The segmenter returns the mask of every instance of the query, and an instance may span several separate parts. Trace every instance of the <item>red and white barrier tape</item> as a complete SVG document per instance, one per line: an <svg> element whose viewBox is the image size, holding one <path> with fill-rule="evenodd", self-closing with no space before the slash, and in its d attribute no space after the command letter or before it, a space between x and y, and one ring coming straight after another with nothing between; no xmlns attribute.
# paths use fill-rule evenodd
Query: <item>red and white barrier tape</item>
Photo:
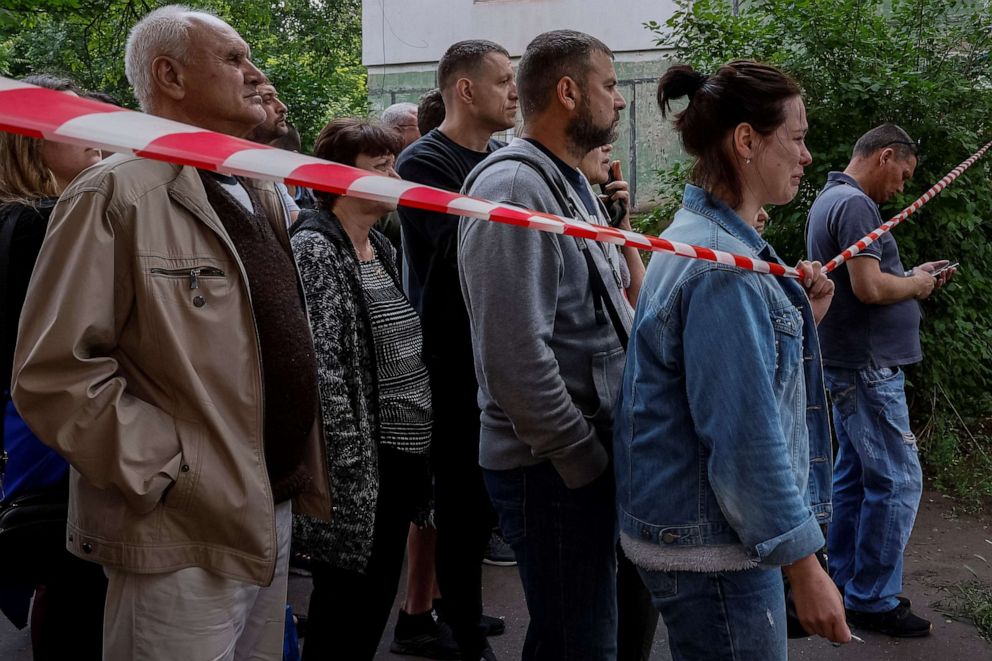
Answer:
<svg viewBox="0 0 992 661"><path fill-rule="evenodd" d="M991 141L951 171L909 206L897 215L846 249L824 266L824 270L828 273L834 270L856 255L904 220L937 195L947 186L985 154L992 145Z"/></svg>
<svg viewBox="0 0 992 661"><path fill-rule="evenodd" d="M258 144L173 121L42 88L0 76L0 130L56 141L71 143L232 174L302 186L329 192L508 224L544 231L722 263L761 273L797 278L801 275L795 268L655 237L466 196L401 180L375 175L364 170Z"/></svg>
<svg viewBox="0 0 992 661"><path fill-rule="evenodd" d="M333 193L398 204L438 212L481 219L604 242L721 263L756 272L795 278L802 277L797 269L744 256L671 241L662 238L576 220L505 204L498 204L419 184L370 174L364 170L266 146L173 121L0 77L0 130L61 142L71 143L232 174L302 186ZM830 261L825 268L830 272L925 204L986 152L991 142L940 181L906 210Z"/></svg>

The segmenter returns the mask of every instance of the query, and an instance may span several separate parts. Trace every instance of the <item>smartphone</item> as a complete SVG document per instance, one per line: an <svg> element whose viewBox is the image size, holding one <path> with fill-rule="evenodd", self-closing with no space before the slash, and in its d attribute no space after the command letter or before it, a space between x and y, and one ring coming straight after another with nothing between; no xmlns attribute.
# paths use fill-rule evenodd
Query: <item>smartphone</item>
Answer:
<svg viewBox="0 0 992 661"><path fill-rule="evenodd" d="M608 181L604 184L600 184L601 191L605 197L604 201L609 217L609 224L613 227L618 227L627 215L627 205L625 201L610 199L611 194L607 189L608 184L620 180L622 176L619 161L614 161L610 164Z"/></svg>
<svg viewBox="0 0 992 661"><path fill-rule="evenodd" d="M955 263L950 263L932 272L931 276L932 275L935 277L950 269L955 268L959 266L959 262L953 262Z"/></svg>

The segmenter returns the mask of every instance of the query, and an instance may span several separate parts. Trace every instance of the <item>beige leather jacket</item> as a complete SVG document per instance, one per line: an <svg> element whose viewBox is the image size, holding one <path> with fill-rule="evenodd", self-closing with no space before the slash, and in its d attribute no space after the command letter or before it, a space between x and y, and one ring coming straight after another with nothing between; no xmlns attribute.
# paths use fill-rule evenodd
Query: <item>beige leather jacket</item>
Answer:
<svg viewBox="0 0 992 661"><path fill-rule="evenodd" d="M263 454L263 385L260 354L246 274L227 232L209 204L196 169L128 156L114 156L82 173L66 191L55 209L24 306L14 364L13 401L31 428L72 464L67 545L72 552L88 560L138 573L159 573L196 565L225 576L266 586L272 580L276 551L273 502ZM318 414L307 455L313 482L294 504L295 511L327 519L332 508ZM281 203L272 183L246 182L263 202L279 237L288 244Z"/></svg>

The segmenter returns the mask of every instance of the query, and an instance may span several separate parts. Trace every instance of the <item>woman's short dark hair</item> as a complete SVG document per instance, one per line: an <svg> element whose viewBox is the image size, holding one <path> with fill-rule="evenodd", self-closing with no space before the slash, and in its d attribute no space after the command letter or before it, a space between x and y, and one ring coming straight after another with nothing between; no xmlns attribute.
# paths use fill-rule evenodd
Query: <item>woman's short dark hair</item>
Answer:
<svg viewBox="0 0 992 661"><path fill-rule="evenodd" d="M359 155L363 154L374 157L390 154L397 156L403 147L399 134L392 130L387 129L377 122L360 118L338 118L328 123L319 133L314 146L314 156L346 165L354 166ZM314 194L319 206L329 210L340 195L315 190Z"/></svg>
<svg viewBox="0 0 992 661"><path fill-rule="evenodd" d="M768 136L785 122L785 104L789 99L801 95L798 84L782 71L772 66L748 60L736 60L722 66L711 77L696 71L690 65L675 65L668 69L658 83L657 100L664 118L669 114L672 100L689 97L688 107L675 115L674 127L680 134L687 153L696 159L691 173L692 183L712 193L717 185L729 194L731 207L737 207L742 201L741 183L733 156L726 147L726 136L741 123L748 123L761 135Z"/></svg>

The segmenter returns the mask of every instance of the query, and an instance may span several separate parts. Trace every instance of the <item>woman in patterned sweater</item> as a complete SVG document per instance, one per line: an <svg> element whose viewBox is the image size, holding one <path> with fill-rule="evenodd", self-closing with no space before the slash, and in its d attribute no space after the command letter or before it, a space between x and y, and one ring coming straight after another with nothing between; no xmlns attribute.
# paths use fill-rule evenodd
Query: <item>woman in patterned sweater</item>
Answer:
<svg viewBox="0 0 992 661"><path fill-rule="evenodd" d="M402 292L393 246L372 226L395 205L317 192L318 209L304 212L293 229L292 245L302 280L313 332L328 467L332 485L333 515L330 523L307 517L295 517L294 536L301 549L312 556L313 588L309 608L309 623L303 659L344 659L358 661L373 658L395 597L410 522L425 524L431 490L428 462L432 416L428 375L422 356L422 339L419 319ZM315 156L396 178L393 164L400 147L397 135L364 120L344 118L333 121L322 130L315 145Z"/></svg>

